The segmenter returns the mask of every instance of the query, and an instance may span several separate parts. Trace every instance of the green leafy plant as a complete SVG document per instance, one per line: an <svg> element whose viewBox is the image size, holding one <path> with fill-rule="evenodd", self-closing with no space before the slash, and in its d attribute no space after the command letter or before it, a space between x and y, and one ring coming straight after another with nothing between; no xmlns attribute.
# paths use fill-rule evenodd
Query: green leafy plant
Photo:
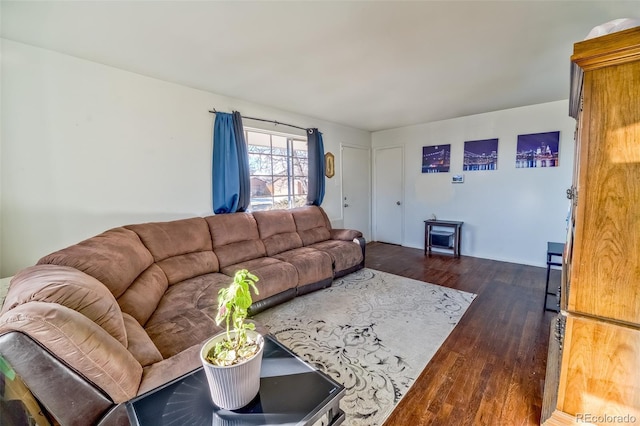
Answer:
<svg viewBox="0 0 640 426"><path fill-rule="evenodd" d="M14 370L13 369L5 359L0 355L0 373L1 373L8 378L13 381L15 379L16 375Z"/></svg>
<svg viewBox="0 0 640 426"><path fill-rule="evenodd" d="M226 326L226 336L209 351L206 357L207 362L220 366L230 366L249 358L258 351L258 343L247 336L247 330L255 330L255 324L245 321L248 315L248 309L252 303L251 288L258 295L258 290L255 284L259 278L243 268L235 273L233 283L228 287L220 289L218 296L218 310L215 320L218 325L224 322Z"/></svg>

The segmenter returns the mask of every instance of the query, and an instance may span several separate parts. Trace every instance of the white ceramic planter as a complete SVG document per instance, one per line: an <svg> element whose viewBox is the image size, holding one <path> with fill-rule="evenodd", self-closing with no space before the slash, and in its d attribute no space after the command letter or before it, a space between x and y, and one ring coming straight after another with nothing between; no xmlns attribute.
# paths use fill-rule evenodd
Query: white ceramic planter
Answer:
<svg viewBox="0 0 640 426"><path fill-rule="evenodd" d="M248 329L247 334L253 339L257 339L259 344L259 350L252 358L236 365L223 367L214 365L205 360L205 356L216 343L225 337L226 332L218 333L204 344L200 352L200 356L208 382L213 403L222 409L234 410L245 406L257 395L260 385L260 375L264 343L264 337L255 331Z"/></svg>

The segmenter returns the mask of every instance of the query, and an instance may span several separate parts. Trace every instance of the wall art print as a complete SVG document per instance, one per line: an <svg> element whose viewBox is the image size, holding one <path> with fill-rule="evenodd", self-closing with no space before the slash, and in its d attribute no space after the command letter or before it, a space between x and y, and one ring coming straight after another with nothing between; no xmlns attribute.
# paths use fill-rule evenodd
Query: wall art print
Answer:
<svg viewBox="0 0 640 426"><path fill-rule="evenodd" d="M464 152L463 171L496 170L497 168L498 154L498 138L493 139L470 141L465 141L464 146Z"/></svg>
<svg viewBox="0 0 640 426"><path fill-rule="evenodd" d="M422 173L436 173L449 172L450 166L450 159L451 147L450 143L445 145L424 146L422 153Z"/></svg>
<svg viewBox="0 0 640 426"><path fill-rule="evenodd" d="M532 168L555 167L559 165L558 159L559 145L559 131L552 132L518 135L517 141L516 168Z"/></svg>

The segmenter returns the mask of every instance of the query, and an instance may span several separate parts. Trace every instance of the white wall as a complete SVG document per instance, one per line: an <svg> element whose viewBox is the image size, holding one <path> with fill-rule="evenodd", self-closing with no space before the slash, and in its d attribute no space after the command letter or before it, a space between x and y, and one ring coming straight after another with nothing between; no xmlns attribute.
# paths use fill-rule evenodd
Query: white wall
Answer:
<svg viewBox="0 0 640 426"><path fill-rule="evenodd" d="M371 133L166 82L50 51L2 39L2 120L0 178L2 215L0 225L2 230L0 276L7 276L26 266L33 264L42 256L113 227L126 224L211 214L211 167L213 115L207 111L212 108L227 112L238 110L244 115L276 120L304 127L318 127L324 134L325 150L336 154L336 177L327 180L324 207L333 223L338 226L342 220L340 193L340 143L370 147ZM244 125L269 129L274 127L245 119ZM292 128L277 126L278 131L292 132Z"/></svg>
<svg viewBox="0 0 640 426"><path fill-rule="evenodd" d="M403 145L405 158L404 219L404 246L424 248L424 221L434 214L440 219L464 221L462 236L462 254L471 256L546 267L546 241L562 242L565 238L566 217L569 205L565 192L571 184L575 121L568 116L568 100L488 113L373 133L372 138L373 149L389 146ZM515 169L517 135L560 130L559 167L540 169ZM498 138L498 170L462 172L464 141ZM451 144L451 173L421 174L421 155L423 145ZM464 174L464 184L451 184L452 174Z"/></svg>

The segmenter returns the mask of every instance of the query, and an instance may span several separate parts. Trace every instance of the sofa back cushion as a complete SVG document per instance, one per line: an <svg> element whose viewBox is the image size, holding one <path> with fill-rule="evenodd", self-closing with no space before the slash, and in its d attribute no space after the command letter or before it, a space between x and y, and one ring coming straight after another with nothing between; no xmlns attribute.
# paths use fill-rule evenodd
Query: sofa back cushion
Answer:
<svg viewBox="0 0 640 426"><path fill-rule="evenodd" d="M141 274L117 300L123 312L127 313L134 317L141 325L145 325L148 320L156 309L169 285L167 277L165 273L157 264L153 263Z"/></svg>
<svg viewBox="0 0 640 426"><path fill-rule="evenodd" d="M155 262L152 255L142 243L136 233L123 227L115 228L71 246L48 255L39 260L37 264L52 264L71 267L79 270L95 278L106 286L116 298L122 295L139 275Z"/></svg>
<svg viewBox="0 0 640 426"><path fill-rule="evenodd" d="M39 264L54 264L67 266L75 268L95 278L105 285L117 299L122 311L126 312L133 316L142 324L146 322L157 306L168 285L168 280L165 273L154 263L154 259L152 255L135 232L124 227L118 227L69 247L53 253L40 259Z"/></svg>
<svg viewBox="0 0 640 426"><path fill-rule="evenodd" d="M78 312L102 328L126 348L128 346L126 330L121 310L111 292L101 283L94 278L74 268L56 265L39 265L26 268L17 273L12 280L3 306L2 313L7 312L21 305L36 301L61 305Z"/></svg>
<svg viewBox="0 0 640 426"><path fill-rule="evenodd" d="M152 255L155 262L166 274L169 285L197 276L219 271L218 260L212 250L211 238L207 222L202 218L196 217L187 219L165 222L150 223L126 226L126 228L135 232Z"/></svg>
<svg viewBox="0 0 640 426"><path fill-rule="evenodd" d="M264 244L260 239L257 224L253 216L248 213L232 213L209 216L205 218L209 227L214 252L219 260L220 268L265 256L266 252Z"/></svg>
<svg viewBox="0 0 640 426"><path fill-rule="evenodd" d="M267 256L271 256L289 250L302 247L302 241L299 235L296 231L296 226L291 212L287 210L272 210L268 211L259 211L252 213L257 223L260 237L265 247Z"/></svg>
<svg viewBox="0 0 640 426"><path fill-rule="evenodd" d="M330 239L330 231L331 227L329 222L321 208L317 206L305 206L290 210L295 222L297 232L305 246Z"/></svg>

